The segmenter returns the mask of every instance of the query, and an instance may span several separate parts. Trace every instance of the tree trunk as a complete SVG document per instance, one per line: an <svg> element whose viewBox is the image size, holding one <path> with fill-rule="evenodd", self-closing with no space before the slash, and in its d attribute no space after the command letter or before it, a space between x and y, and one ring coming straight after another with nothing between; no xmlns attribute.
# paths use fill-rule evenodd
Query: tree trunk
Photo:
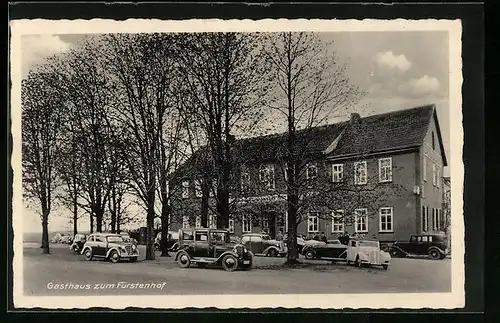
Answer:
<svg viewBox="0 0 500 323"><path fill-rule="evenodd" d="M97 208L95 212L96 218L96 231L100 233L102 232L103 219L104 211L102 208Z"/></svg>
<svg viewBox="0 0 500 323"><path fill-rule="evenodd" d="M154 212L155 194L154 185L150 184L148 189L147 198L147 223L146 246L146 260L156 260L155 254L154 243L154 218L155 214Z"/></svg>
<svg viewBox="0 0 500 323"><path fill-rule="evenodd" d="M296 206L298 201L298 197L292 194L288 196L288 225L289 231L288 229L287 244L288 248L287 253L287 259L286 264L292 265L298 263L297 258L298 260L297 237L297 220L296 222L297 214L297 208Z"/></svg>
<svg viewBox="0 0 500 323"><path fill-rule="evenodd" d="M76 198L76 194L73 200L73 235L76 235L78 232L78 223L77 225L78 219L78 207Z"/></svg>
<svg viewBox="0 0 500 323"><path fill-rule="evenodd" d="M208 216L209 206L210 182L208 176L206 176L202 181L202 188L201 209L201 213L200 217L201 226L205 228L209 227L208 226Z"/></svg>
<svg viewBox="0 0 500 323"><path fill-rule="evenodd" d="M170 256L168 252L168 238L169 220L168 222L169 217L170 209L169 210L168 200L165 200L166 196L164 197L163 198L162 210L161 219L161 242L160 240L161 257L170 257Z"/></svg>
<svg viewBox="0 0 500 323"><path fill-rule="evenodd" d="M48 220L49 212L47 208L46 207L42 207L42 253L45 254L50 254L49 240L48 231Z"/></svg>
<svg viewBox="0 0 500 323"><path fill-rule="evenodd" d="M94 231L94 214L92 210L90 213L90 233L93 233Z"/></svg>

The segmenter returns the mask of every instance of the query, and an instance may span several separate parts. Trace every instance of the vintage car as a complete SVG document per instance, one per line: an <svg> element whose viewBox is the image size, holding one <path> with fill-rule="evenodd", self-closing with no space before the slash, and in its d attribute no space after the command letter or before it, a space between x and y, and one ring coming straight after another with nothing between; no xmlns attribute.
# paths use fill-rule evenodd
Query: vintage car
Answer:
<svg viewBox="0 0 500 323"><path fill-rule="evenodd" d="M341 259L346 259L348 245L341 244L339 240L330 240L326 243L312 240L308 240L304 246L302 250L302 254L308 259L322 259L326 258L334 260Z"/></svg>
<svg viewBox="0 0 500 323"><path fill-rule="evenodd" d="M273 257L280 256L286 256L287 250L284 242L275 240L271 238L268 234L260 233L251 233L247 234L243 234L241 237L241 243L247 248L255 255L260 255Z"/></svg>
<svg viewBox="0 0 500 323"><path fill-rule="evenodd" d="M86 235L84 234L76 234L73 239L73 241L69 248L74 251L74 252L79 253L81 252L82 248L86 241Z"/></svg>
<svg viewBox="0 0 500 323"><path fill-rule="evenodd" d="M81 254L84 255L86 260L89 261L94 258L102 258L110 260L114 263L118 263L122 259L127 259L131 262L135 262L139 255L139 251L136 245L130 242L126 242L120 234L106 233L95 233L89 235L85 243L82 248Z"/></svg>
<svg viewBox="0 0 500 323"><path fill-rule="evenodd" d="M167 242L167 250L170 251L176 251L178 247L178 239L179 233L177 232L172 231L168 231ZM155 238L154 244L155 250L160 251L161 249L161 244L162 232L158 232L157 236Z"/></svg>
<svg viewBox="0 0 500 323"><path fill-rule="evenodd" d="M389 251L392 257L402 257L414 255L427 255L433 259L441 259L445 258L448 251L446 243L446 235L442 234L422 234L420 235L411 235L409 241L397 241L391 245Z"/></svg>
<svg viewBox="0 0 500 323"><path fill-rule="evenodd" d="M373 265L382 266L383 270L387 270L390 263L391 257L389 253L384 251L380 249L380 245L378 241L364 240L354 240L349 241L347 249L346 259L348 265L353 264L359 267L364 266L375 266Z"/></svg>
<svg viewBox="0 0 500 323"><path fill-rule="evenodd" d="M230 234L227 230L200 228L193 229L179 229L179 251L176 252L175 259L181 268L188 268L192 263L197 264L198 267L203 268L209 265L221 266L227 271L231 272L239 268L245 270L251 269L252 265L253 256L252 252L243 245L230 242Z"/></svg>

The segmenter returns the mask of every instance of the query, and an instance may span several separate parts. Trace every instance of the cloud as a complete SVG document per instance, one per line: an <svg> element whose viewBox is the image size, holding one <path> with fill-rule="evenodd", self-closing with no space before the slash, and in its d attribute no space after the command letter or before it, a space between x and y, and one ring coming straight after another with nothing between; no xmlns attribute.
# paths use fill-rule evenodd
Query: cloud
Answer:
<svg viewBox="0 0 500 323"><path fill-rule="evenodd" d="M411 92L415 95L427 95L437 93L440 89L440 84L437 78L425 75L419 78L413 78L408 82L407 86Z"/></svg>
<svg viewBox="0 0 500 323"><path fill-rule="evenodd" d="M379 67L387 67L391 69L395 69L404 72L408 71L411 68L412 64L403 54L399 55L395 55L392 51L387 51L385 52L380 52L373 56L373 60L377 63Z"/></svg>
<svg viewBox="0 0 500 323"><path fill-rule="evenodd" d="M65 52L69 50L71 46L71 44L64 41L57 35L29 35L23 36L22 43L22 64L23 74L26 74L37 65L43 62L46 58L56 54Z"/></svg>

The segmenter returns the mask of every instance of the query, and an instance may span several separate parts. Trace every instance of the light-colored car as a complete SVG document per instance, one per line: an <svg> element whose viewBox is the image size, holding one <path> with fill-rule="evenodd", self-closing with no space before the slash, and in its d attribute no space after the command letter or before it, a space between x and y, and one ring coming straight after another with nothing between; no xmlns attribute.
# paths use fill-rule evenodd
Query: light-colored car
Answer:
<svg viewBox="0 0 500 323"><path fill-rule="evenodd" d="M84 255L86 260L89 261L94 258L102 258L107 259L115 263L119 262L122 259L127 259L131 262L135 262L139 255L139 251L136 245L130 242L125 241L123 237L119 234L105 233L95 233L88 236L84 245L83 246L81 254Z"/></svg>
<svg viewBox="0 0 500 323"><path fill-rule="evenodd" d="M359 267L364 266L382 266L383 270L387 270L390 264L391 258L390 254L380 249L380 245L378 241L366 240L350 240L348 244L347 251L347 264L353 264Z"/></svg>

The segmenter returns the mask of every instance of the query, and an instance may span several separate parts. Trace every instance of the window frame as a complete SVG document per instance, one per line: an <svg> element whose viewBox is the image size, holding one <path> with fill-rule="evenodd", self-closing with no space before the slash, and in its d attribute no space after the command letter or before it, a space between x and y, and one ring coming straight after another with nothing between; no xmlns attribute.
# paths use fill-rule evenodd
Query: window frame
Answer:
<svg viewBox="0 0 500 323"><path fill-rule="evenodd" d="M241 171L240 180L240 191L243 193L248 193L250 190L250 184L251 182L250 173L246 171L242 172Z"/></svg>
<svg viewBox="0 0 500 323"><path fill-rule="evenodd" d="M382 183L392 182L393 178L392 169L393 162L392 164L392 157L384 157L386 158L382 158L378 159L379 177L379 182ZM383 161L389 161L389 165L387 166L382 166ZM387 178L382 178L383 170L385 170L385 174Z"/></svg>
<svg viewBox="0 0 500 323"><path fill-rule="evenodd" d="M318 233L319 231L319 212L310 212L309 211L307 220L308 227L307 225L308 233ZM313 226L313 230L311 230L311 222L313 222ZM312 218L315 221L311 221ZM314 228L315 225L316 228ZM311 215L314 214L316 215Z"/></svg>
<svg viewBox="0 0 500 323"><path fill-rule="evenodd" d="M345 229L344 210L340 209L338 210L332 211L332 220L331 233L342 233L346 230ZM337 219L339 218L341 219L341 223L336 223L336 219ZM336 231L336 227L337 225L337 229L337 230ZM342 228L340 229L338 229L338 228ZM340 214L342 215L337 215Z"/></svg>
<svg viewBox="0 0 500 323"><path fill-rule="evenodd" d="M190 228L190 220L188 215L183 215L182 220L182 228L185 229Z"/></svg>
<svg viewBox="0 0 500 323"><path fill-rule="evenodd" d="M195 189L195 195L198 199L199 198L203 196L202 181L199 179L195 179L194 183Z"/></svg>
<svg viewBox="0 0 500 323"><path fill-rule="evenodd" d="M379 210L379 232L382 233L393 233L394 231L394 208L392 207L381 207ZM384 223L383 219L385 216L386 229L383 229L382 224ZM385 210L390 210L390 214L383 214L383 211L387 211ZM390 222L388 221L387 220L388 215L389 217L390 215ZM387 228L387 224L389 224L390 223L390 228L390 229Z"/></svg>
<svg viewBox="0 0 500 323"><path fill-rule="evenodd" d="M264 186L263 188L269 191L275 191L276 187L275 172L275 165L273 164L262 164L259 168L259 182ZM270 175L272 171L272 178ZM272 184L270 180L270 179L272 179Z"/></svg>
<svg viewBox="0 0 500 323"><path fill-rule="evenodd" d="M354 229L356 233L368 233L368 212L367 208L359 208L354 210L355 217L354 225ZM365 219L365 229L363 230L359 230L358 227L358 220L360 217L364 217ZM362 216L361 214L360 216L359 211L363 211L364 213Z"/></svg>
<svg viewBox="0 0 500 323"><path fill-rule="evenodd" d="M228 230L230 233L234 233L235 232L234 228L235 230L234 225L234 220L233 218L229 218L228 223Z"/></svg>
<svg viewBox="0 0 500 323"><path fill-rule="evenodd" d="M242 216L242 233L251 233L252 231L252 221L251 216ZM246 225L244 224L247 224L249 230L244 230L246 229L245 227Z"/></svg>
<svg viewBox="0 0 500 323"><path fill-rule="evenodd" d="M332 182L335 183L341 183L343 180L344 164L342 163L338 164L332 164ZM335 170L336 167L340 168L339 170ZM337 175L337 179L336 177Z"/></svg>
<svg viewBox="0 0 500 323"><path fill-rule="evenodd" d="M201 226L201 215L196 215L195 220L195 226L196 228L200 228Z"/></svg>
<svg viewBox="0 0 500 323"><path fill-rule="evenodd" d="M367 172L367 162L365 161L360 161L358 162L354 162L354 184L357 185L366 185L367 183L367 177L368 173ZM364 173L364 181L360 181L360 177L358 171L358 167L361 165L363 165Z"/></svg>

